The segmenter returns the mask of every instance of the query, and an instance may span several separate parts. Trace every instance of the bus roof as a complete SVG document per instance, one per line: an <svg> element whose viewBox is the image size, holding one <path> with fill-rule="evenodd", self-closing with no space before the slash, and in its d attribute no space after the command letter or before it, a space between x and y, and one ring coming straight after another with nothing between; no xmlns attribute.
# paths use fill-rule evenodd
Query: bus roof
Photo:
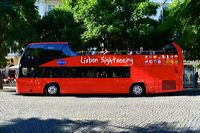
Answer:
<svg viewBox="0 0 200 133"><path fill-rule="evenodd" d="M68 42L35 42L33 43L28 44L30 45L43 44L68 44Z"/></svg>

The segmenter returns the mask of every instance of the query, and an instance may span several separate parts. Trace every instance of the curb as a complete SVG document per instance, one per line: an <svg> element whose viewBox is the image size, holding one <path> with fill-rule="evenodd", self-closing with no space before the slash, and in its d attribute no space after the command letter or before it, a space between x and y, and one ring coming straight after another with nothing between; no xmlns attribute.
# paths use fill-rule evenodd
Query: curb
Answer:
<svg viewBox="0 0 200 133"><path fill-rule="evenodd" d="M16 87L4 86L3 89L16 89Z"/></svg>
<svg viewBox="0 0 200 133"><path fill-rule="evenodd" d="M3 89L0 89L0 92L15 92L16 91L16 87L6 86L4 86Z"/></svg>

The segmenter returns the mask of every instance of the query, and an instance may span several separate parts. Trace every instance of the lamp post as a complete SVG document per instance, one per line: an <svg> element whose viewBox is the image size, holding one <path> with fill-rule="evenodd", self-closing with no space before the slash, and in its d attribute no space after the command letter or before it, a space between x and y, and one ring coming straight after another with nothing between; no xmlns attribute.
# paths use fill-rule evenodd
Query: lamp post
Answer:
<svg viewBox="0 0 200 133"><path fill-rule="evenodd" d="M164 5L167 1L168 0L164 0L164 1L161 5L162 10L161 8L162 11L161 12L161 19L163 24L163 22L164 10Z"/></svg>

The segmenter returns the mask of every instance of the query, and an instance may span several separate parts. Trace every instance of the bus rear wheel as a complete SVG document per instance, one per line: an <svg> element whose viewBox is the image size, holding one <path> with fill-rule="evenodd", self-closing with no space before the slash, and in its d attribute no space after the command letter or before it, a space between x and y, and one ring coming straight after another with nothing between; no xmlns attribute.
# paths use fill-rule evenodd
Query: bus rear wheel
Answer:
<svg viewBox="0 0 200 133"><path fill-rule="evenodd" d="M145 88L143 84L135 84L131 86L130 89L130 93L134 96L143 96L145 93Z"/></svg>
<svg viewBox="0 0 200 133"><path fill-rule="evenodd" d="M51 84L46 85L45 90L45 94L50 96L54 96L59 94L59 86L57 84L53 83Z"/></svg>

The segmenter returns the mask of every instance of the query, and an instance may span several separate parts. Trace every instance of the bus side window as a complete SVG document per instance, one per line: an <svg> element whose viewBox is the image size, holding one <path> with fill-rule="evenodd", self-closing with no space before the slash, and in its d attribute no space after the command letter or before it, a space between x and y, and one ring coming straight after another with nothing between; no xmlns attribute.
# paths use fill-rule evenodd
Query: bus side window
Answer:
<svg viewBox="0 0 200 133"><path fill-rule="evenodd" d="M92 71L88 70L87 74L86 72L86 77L91 78L93 77L93 75Z"/></svg>
<svg viewBox="0 0 200 133"><path fill-rule="evenodd" d="M43 77L47 78L51 78L54 77L53 72L51 68L43 68L42 72L43 70L42 74L43 72Z"/></svg>
<svg viewBox="0 0 200 133"><path fill-rule="evenodd" d="M106 71L102 71L102 73L101 74L103 78L106 78L108 76Z"/></svg>
<svg viewBox="0 0 200 133"><path fill-rule="evenodd" d="M22 68L21 71L21 76L22 74L24 78L25 77L28 75L28 68L24 67L26 68Z"/></svg>
<svg viewBox="0 0 200 133"><path fill-rule="evenodd" d="M115 78L117 78L118 77L116 72L114 70L112 73L112 77Z"/></svg>

